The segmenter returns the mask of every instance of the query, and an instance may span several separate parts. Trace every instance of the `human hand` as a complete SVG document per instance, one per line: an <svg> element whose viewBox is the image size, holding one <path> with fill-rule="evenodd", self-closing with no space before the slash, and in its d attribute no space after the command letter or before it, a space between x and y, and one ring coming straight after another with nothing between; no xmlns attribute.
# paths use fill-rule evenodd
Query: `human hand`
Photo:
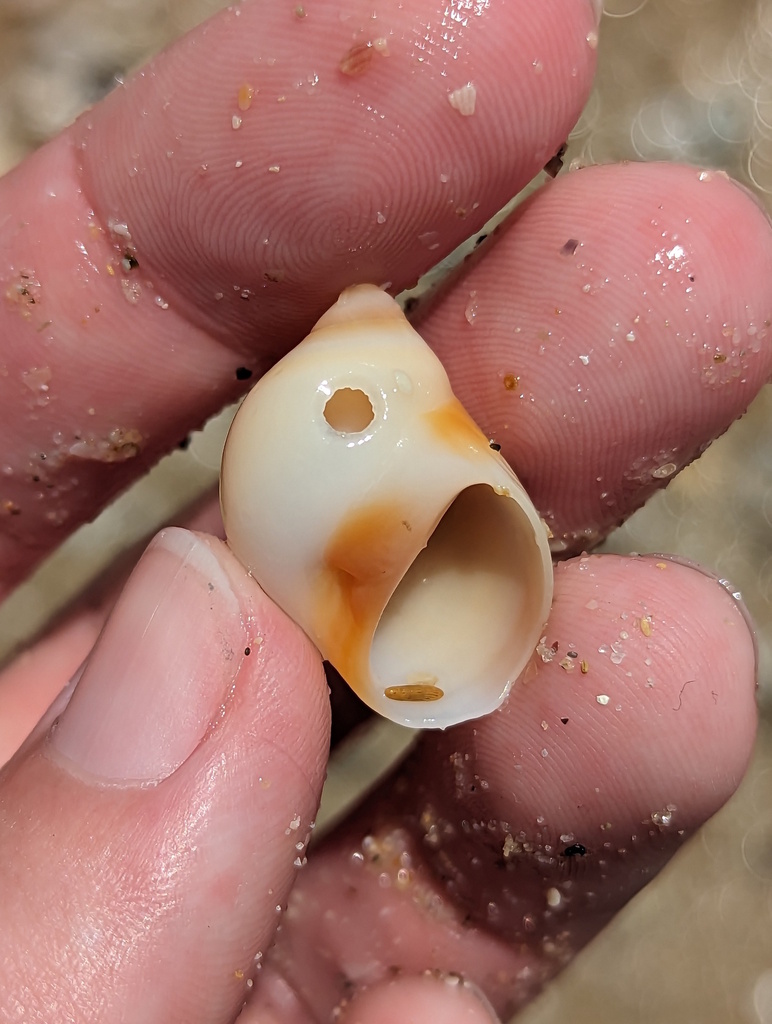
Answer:
<svg viewBox="0 0 772 1024"><path fill-rule="evenodd" d="M245 1021L325 1019L346 998L351 1019L373 1020L429 998L433 1020L468 1012L469 991L410 975L428 968L464 974L504 1015L564 964L730 794L745 766L753 733L753 648L739 610L715 581L668 560L593 558L561 565L547 640L560 646L490 719L424 738L409 764L314 854L296 882L277 946L249 990L255 956L267 949L301 861L324 770L328 723L322 669L306 640L265 600L218 543L173 531L154 544L134 575L66 711L67 692L2 776L3 1010L11 1019L228 1020L248 995ZM332 11L266 11L244 4L190 37L3 182L5 271L11 299L3 309L10 354L3 398L9 449L2 565L9 586L59 539L240 388L238 367L259 371L299 338L341 287L357 279L406 285L510 197L556 151L583 103L592 69L590 8L556 1L532 11L517 3L443 20L428 6L383 10L360 39L387 38L389 55L371 47L365 72L351 77L337 67L361 26ZM423 318L419 328L441 355L461 398L486 432L497 439L568 551L592 544L630 511L742 411L769 372L770 243L766 219L746 195L721 178L681 168L633 166L570 175L519 210L515 224ZM80 616L18 666L7 685L63 685L93 638L95 616ZM470 79L478 92L475 113L465 119L447 103L447 94ZM260 91L242 112L237 98L251 78ZM588 670L560 665L571 644Z"/></svg>

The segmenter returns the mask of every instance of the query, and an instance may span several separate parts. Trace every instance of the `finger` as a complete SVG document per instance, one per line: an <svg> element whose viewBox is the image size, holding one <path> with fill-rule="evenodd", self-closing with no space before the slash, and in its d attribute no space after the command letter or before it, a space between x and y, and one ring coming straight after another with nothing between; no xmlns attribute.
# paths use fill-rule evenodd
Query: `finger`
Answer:
<svg viewBox="0 0 772 1024"><path fill-rule="evenodd" d="M0 309L0 331L6 340L7 374L0 378L0 422L6 449L0 495L0 574L7 589L56 543L221 406L303 335L343 285L366 280L400 289L423 272L519 190L562 143L588 92L594 61L594 4L567 0L499 2L468 10L388 0L375 18L341 15L338 6L320 1L311 9L244 3L223 12L181 41L5 179L0 189L0 261L7 300ZM469 81L477 94L474 114L463 114L448 101L457 88L470 100Z"/></svg>
<svg viewBox="0 0 772 1024"><path fill-rule="evenodd" d="M129 551L107 569L44 635L36 638L33 643L0 670L0 768L12 756L57 696L66 686L90 652L104 623L128 577L150 537ZM223 537L223 529L216 492L204 497L182 513L179 523L189 529Z"/></svg>
<svg viewBox="0 0 772 1024"><path fill-rule="evenodd" d="M319 1020L359 989L398 973L457 972L481 988L505 1020L567 962L734 791L748 762L755 729L754 645L741 609L716 581L677 562L595 556L568 562L558 567L555 602L542 652L501 711L452 730L427 734L405 767L313 856L293 893L287 918L263 975L269 994L277 984L286 986L300 1005L314 1006Z"/></svg>
<svg viewBox="0 0 772 1024"><path fill-rule="evenodd" d="M83 608L19 656L0 673L0 768L9 760L57 696L65 687L90 652L106 617L100 609Z"/></svg>
<svg viewBox="0 0 772 1024"><path fill-rule="evenodd" d="M308 839L322 781L328 741L328 703L319 658L301 632L270 604L221 543L173 528L162 533L144 556L118 603L63 713L53 728L33 738L0 774L0 889L4 895L0 956L0 990L9 1015L52 1022L67 1019L214 1022L232 1020L247 993L256 957L270 940ZM29 948L44 952L30 959Z"/></svg>
<svg viewBox="0 0 772 1024"><path fill-rule="evenodd" d="M627 164L591 168L557 179L521 206L492 249L443 298L419 328L444 361L456 392L485 431L499 443L551 527L555 552L583 550L599 541L740 416L772 371L772 237L767 216L754 199L723 176L676 165Z"/></svg>
<svg viewBox="0 0 772 1024"><path fill-rule="evenodd" d="M395 1020L410 1024L420 1024L427 1019L440 1024L495 1024L497 1018L477 995L470 986L462 984L456 975L446 979L425 976L418 978L396 979L380 984L355 996L342 1007L338 1020L345 1024L390 1024Z"/></svg>
<svg viewBox="0 0 772 1024"><path fill-rule="evenodd" d="M13 755L88 655L118 595L138 557L138 550L133 550L110 566L53 627L0 670L0 768ZM373 712L358 699L333 667L325 662L325 673L329 691L332 725L330 743L332 749ZM224 536L217 493L207 495L192 509L185 510L178 525L219 537Z"/></svg>
<svg viewBox="0 0 772 1024"><path fill-rule="evenodd" d="M0 672L0 768L12 757L89 654L115 598L110 592L98 607L80 606L50 633L39 639ZM332 722L330 744L332 749L373 713L353 692L334 668L325 662L325 675L329 690Z"/></svg>
<svg viewBox="0 0 772 1024"><path fill-rule="evenodd" d="M466 983L457 975L442 976L434 972L426 972L423 976L394 978L363 989L344 1001L336 1013L335 1021L341 1024L392 1024L393 1020L405 1024L420 1024L428 1019L434 1024L496 1024L498 1019L487 1001L475 987ZM260 1004L248 1005L238 1018L238 1024L311 1024L318 1019L309 1008L300 1006L283 987L277 984L273 993L274 998L267 1000L262 990Z"/></svg>

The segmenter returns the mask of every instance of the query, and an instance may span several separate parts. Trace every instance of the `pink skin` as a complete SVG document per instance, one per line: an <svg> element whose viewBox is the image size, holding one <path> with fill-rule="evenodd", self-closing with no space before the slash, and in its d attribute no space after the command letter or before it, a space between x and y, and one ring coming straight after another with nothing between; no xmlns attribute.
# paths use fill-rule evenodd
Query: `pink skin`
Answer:
<svg viewBox="0 0 772 1024"><path fill-rule="evenodd" d="M9 759L88 656L127 576L140 554L139 549L109 568L103 579L99 579L49 632L17 657L0 672L0 767ZM223 528L217 498L206 497L183 516L184 525L189 529L223 538Z"/></svg>
<svg viewBox="0 0 772 1024"><path fill-rule="evenodd" d="M732 793L747 764L755 728L753 643L741 610L714 579L672 561L608 557L573 559L559 568L547 642L560 645L555 661L535 659L503 709L484 720L423 738L411 759L314 852L298 875L325 768L330 712L319 659L299 630L269 602L217 539L173 530L148 549L74 683L113 598L79 612L0 676L1 761L19 747L0 773L0 989L11 1017L108 1021L310 1024L331 1019L372 1024L389 1019L481 1022L520 1006L566 963ZM0 309L8 373L0 378L0 416L5 438L0 561L7 590L70 530L240 388L235 368L262 369L297 340L342 285L367 278L403 286L482 221L557 149L589 88L593 59L590 6L555 0L539 4L501 3L443 29L443 10L423 2L379 8L375 38L388 37L388 58L376 50L363 76L345 77L337 66L363 27L323 4L300 21L282 7L244 4L196 31L0 184L0 266L9 296ZM743 411L772 368L767 322L772 318L772 235L761 211L743 191L686 167L595 168L560 180L520 209L512 226L421 319L465 404L511 457L568 548L601 535L663 482L652 474L666 452L681 467ZM470 79L478 90L478 109L465 119L448 104L447 92ZM121 270L122 240L106 233L109 220L128 224L139 269ZM237 92L256 70L260 91L234 131ZM462 50L457 64L420 40L445 38L457 24ZM143 286L136 306L123 297L135 279ZM271 953L279 908L290 902ZM192 525L215 529L207 514Z"/></svg>
<svg viewBox="0 0 772 1024"><path fill-rule="evenodd" d="M295 875L296 842L307 842L324 774L329 715L324 678L316 652L295 626L269 602L219 541L172 529L163 545L156 541L141 560L55 729L43 726L5 770L2 784L4 929L0 939L4 1009L55 1021L52 1000L88 1020L142 1020L229 1020L243 999L256 953L267 946ZM30 921L47 922L34 947L46 953L29 962ZM176 636L179 647L170 652L169 639Z"/></svg>
<svg viewBox="0 0 772 1024"><path fill-rule="evenodd" d="M274 972L297 994L292 1024L321 1020L358 985L380 982L396 969L413 972L429 969L458 972L482 989L504 1020L521 1007L657 872L688 836L732 793L744 772L756 725L752 680L756 657L742 615L727 592L692 569L662 559L588 556L560 565L547 641L560 644L557 658L544 664L538 656L500 712L443 733L426 733L412 758L316 854L293 890L288 918L267 963L266 1002L270 1005ZM561 663L571 647L580 655L567 670ZM651 636L641 633L640 618L651 615ZM619 665L611 659L611 642L626 656ZM586 848L586 854L563 855L576 841Z"/></svg>
<svg viewBox="0 0 772 1024"><path fill-rule="evenodd" d="M234 376L239 366L260 372L299 340L343 287L355 281L390 282L394 292L410 284L514 195L560 147L586 100L596 59L586 37L593 28L591 5L568 0L539 4L497 1L479 8L384 0L376 19L344 18L336 5L319 3L306 19L293 16L291 7L244 3L195 30L6 178L0 192L1 208L25 213L0 222L0 280L11 299L0 304L0 334L4 336L8 374L0 378L0 429L14 447L0 497L13 512L0 539L0 574L7 589L42 556L190 431L247 387ZM388 57L371 48L372 60L362 75L347 76L338 67L352 45L385 37ZM447 94L472 79L480 97L473 117L464 117L451 107ZM238 109L239 91L246 82L258 89L248 110ZM127 251L140 265L126 273L120 263ZM142 289L136 305L126 300L136 284ZM109 228L127 224L131 239Z"/></svg>
<svg viewBox="0 0 772 1024"><path fill-rule="evenodd" d="M557 179L519 208L493 247L455 290L446 292L421 330L445 363L455 389L462 391L467 408L488 434L498 440L554 532L554 551L576 553L598 542L675 473L690 462L743 411L772 369L770 288L772 261L765 213L725 177L675 165L626 165L593 168ZM747 277L741 290L735 275L741 265Z"/></svg>

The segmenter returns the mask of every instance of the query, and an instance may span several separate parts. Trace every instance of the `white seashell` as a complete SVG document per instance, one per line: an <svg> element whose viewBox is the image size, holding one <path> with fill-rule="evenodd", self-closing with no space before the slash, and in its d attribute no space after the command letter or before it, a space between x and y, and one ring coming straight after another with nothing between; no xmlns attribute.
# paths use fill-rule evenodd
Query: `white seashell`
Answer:
<svg viewBox="0 0 772 1024"><path fill-rule="evenodd" d="M407 321L397 303L374 285L347 289L304 341L260 379L237 413L226 443L221 474L221 504L229 546L267 592L306 632L368 706L395 722L414 727L445 727L486 714L499 706L536 647L551 603L552 573L546 528L517 478L454 396L441 363Z"/></svg>

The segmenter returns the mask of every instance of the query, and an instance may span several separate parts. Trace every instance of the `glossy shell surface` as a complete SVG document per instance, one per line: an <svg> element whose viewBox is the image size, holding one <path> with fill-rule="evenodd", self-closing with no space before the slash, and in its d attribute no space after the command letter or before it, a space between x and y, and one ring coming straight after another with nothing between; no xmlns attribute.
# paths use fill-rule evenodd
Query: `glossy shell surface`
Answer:
<svg viewBox="0 0 772 1024"><path fill-rule="evenodd" d="M546 529L516 476L455 398L442 365L405 318L397 302L373 286L356 286L344 292L306 339L257 382L238 412L226 442L221 479L221 501L228 544L265 590L301 626L362 699L383 716L411 727L445 727L489 713L500 705L537 645L552 599L552 572Z"/></svg>

